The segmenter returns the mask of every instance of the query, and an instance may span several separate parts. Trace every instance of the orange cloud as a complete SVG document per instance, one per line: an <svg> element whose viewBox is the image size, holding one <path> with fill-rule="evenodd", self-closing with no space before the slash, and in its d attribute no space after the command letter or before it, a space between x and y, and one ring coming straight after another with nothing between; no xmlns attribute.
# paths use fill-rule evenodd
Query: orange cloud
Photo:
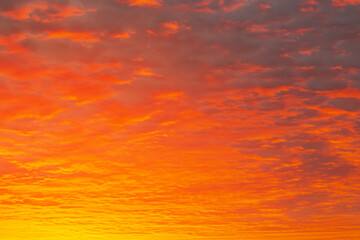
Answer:
<svg viewBox="0 0 360 240"><path fill-rule="evenodd" d="M69 6L64 8L58 7L53 7L59 12L57 13L50 13L47 18L41 20L44 22L47 22L56 21L75 16L81 16L87 13L88 12L92 12L96 10L94 9L90 9L86 10L77 8L73 6ZM42 19L38 17L34 17L35 19L40 20Z"/></svg>
<svg viewBox="0 0 360 240"><path fill-rule="evenodd" d="M19 42L27 38L24 34L12 34L14 35L0 37L0 45L4 46L6 49L5 53L14 53L26 50Z"/></svg>
<svg viewBox="0 0 360 240"><path fill-rule="evenodd" d="M2 12L2 16L3 15L16 20L21 20L28 19L32 17L31 14L35 10L39 9L40 10L45 10L48 8L47 5L33 4L29 4L28 6L15 10L13 10Z"/></svg>
<svg viewBox="0 0 360 240"><path fill-rule="evenodd" d="M163 25L168 28L175 32L177 32L180 27L179 24L175 23L167 22L168 23L164 23Z"/></svg>
<svg viewBox="0 0 360 240"><path fill-rule="evenodd" d="M131 6L146 6L155 7L162 6L162 2L158 0L125 0L125 2L126 2ZM122 1L124 0L120 0Z"/></svg>
<svg viewBox="0 0 360 240"><path fill-rule="evenodd" d="M94 9L84 10L85 9L80 9L74 6L69 6L63 7L54 5L52 6L48 5L34 4L29 4L24 7L17 9L3 12L2 14L7 17L17 20L26 20L30 19L38 21L46 22L57 21L62 20L69 17L78 16L82 16L88 12L95 11Z"/></svg>
<svg viewBox="0 0 360 240"><path fill-rule="evenodd" d="M151 72L149 68L143 68L136 71L137 76L138 75L149 76L163 76L160 74L158 74Z"/></svg>
<svg viewBox="0 0 360 240"><path fill-rule="evenodd" d="M124 39L129 39L131 36L132 35L136 33L133 31L127 31L129 32L124 32L115 34L111 37L115 38Z"/></svg>
<svg viewBox="0 0 360 240"><path fill-rule="evenodd" d="M44 39L52 39L56 38L63 39L68 39L73 41L82 42L96 42L100 40L99 38L95 36L95 33L91 32L75 32L59 31L55 31L53 32L49 32L46 38Z"/></svg>

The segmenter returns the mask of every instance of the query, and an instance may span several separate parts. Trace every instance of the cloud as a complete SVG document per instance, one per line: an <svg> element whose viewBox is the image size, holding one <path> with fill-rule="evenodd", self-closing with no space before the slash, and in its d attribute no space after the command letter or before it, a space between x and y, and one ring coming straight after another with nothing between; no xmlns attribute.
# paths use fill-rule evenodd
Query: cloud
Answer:
<svg viewBox="0 0 360 240"><path fill-rule="evenodd" d="M356 98L349 98L343 97L340 97L331 99L328 100L329 106L347 111L359 111L360 109L360 99Z"/></svg>
<svg viewBox="0 0 360 240"><path fill-rule="evenodd" d="M29 239L51 239L50 233L60 232L59 240L72 238L125 239L182 239L205 238L228 239L311 239L318 238L355 240L358 235L359 129L360 109L359 88L360 52L359 17L360 7L357 1L297 0L262 1L258 0L142 0L30 0L0 1L0 172L2 213L0 236L7 236L9 240L19 239L18 233L25 232Z"/></svg>

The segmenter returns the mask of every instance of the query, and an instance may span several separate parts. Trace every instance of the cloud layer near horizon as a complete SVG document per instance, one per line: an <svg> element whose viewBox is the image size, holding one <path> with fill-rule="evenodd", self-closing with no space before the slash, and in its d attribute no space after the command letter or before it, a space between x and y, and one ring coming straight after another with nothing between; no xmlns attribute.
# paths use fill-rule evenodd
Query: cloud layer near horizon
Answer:
<svg viewBox="0 0 360 240"><path fill-rule="evenodd" d="M0 205L0 235L9 240L28 239L85 240L130 239L138 240L163 239L237 239L302 239L355 240L359 236L360 192L359 178L360 120L360 0L276 0L270 1L248 0L82 0L13 0L0 2L0 143Z"/></svg>

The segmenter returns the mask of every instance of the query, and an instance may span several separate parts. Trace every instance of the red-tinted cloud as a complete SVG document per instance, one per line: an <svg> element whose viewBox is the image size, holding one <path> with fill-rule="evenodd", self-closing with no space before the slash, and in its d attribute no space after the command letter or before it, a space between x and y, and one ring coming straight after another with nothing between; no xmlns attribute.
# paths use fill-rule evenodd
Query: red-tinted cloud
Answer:
<svg viewBox="0 0 360 240"><path fill-rule="evenodd" d="M360 3L360 1L358 0L332 0L332 4L335 6L339 6L354 5L359 5Z"/></svg>

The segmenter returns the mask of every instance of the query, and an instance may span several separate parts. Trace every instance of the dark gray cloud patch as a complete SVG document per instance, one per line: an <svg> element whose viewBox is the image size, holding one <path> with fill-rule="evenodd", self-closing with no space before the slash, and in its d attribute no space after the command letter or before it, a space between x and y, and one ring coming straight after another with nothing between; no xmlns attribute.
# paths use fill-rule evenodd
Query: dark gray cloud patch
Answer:
<svg viewBox="0 0 360 240"><path fill-rule="evenodd" d="M360 111L360 99L352 97L347 97L349 98L343 97L339 97L337 98L333 98L328 100L328 106L335 108L341 109L346 111L353 112Z"/></svg>

